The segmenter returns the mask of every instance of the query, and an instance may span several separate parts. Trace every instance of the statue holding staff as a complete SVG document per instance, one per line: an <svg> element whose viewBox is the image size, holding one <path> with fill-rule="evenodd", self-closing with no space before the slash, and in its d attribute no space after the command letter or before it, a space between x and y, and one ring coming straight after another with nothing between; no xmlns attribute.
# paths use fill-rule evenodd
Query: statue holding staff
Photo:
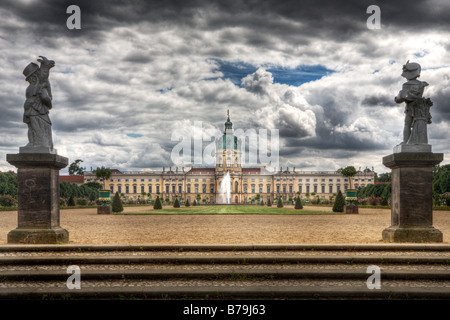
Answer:
<svg viewBox="0 0 450 320"><path fill-rule="evenodd" d="M25 68L23 72L25 79L29 84L26 90L26 100L24 104L24 109L23 122L28 125L28 137L29 143L22 149L26 152L35 148L42 150L42 147L47 148L53 152L53 146L51 126L52 124L49 115L49 110L52 109L52 98L51 87L48 79L50 69L55 66L55 62L44 57L40 56L40 67L35 63L31 63Z"/></svg>

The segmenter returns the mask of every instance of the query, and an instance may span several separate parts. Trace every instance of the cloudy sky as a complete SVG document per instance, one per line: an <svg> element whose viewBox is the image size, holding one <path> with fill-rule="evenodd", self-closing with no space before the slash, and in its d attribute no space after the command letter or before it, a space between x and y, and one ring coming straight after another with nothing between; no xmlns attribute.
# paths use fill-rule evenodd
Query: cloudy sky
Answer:
<svg viewBox="0 0 450 320"><path fill-rule="evenodd" d="M393 99L405 80L400 77L403 64L408 60L422 64L421 80L429 82L424 94L434 101L432 109L433 124L428 127L429 139L434 151L444 153L444 164L450 163L450 58L447 52L450 48L450 2L444 0L412 1L240 1L104 1L0 0L0 154L0 171L16 169L6 162L6 153L15 153L27 143L27 126L22 122L24 95L27 85L22 74L26 65L42 55L57 62L50 75L54 107L51 112L55 148L71 162L80 158L87 170L101 166L132 171L173 166L171 154L178 141L173 141L180 129L187 136L194 136L194 122L202 121L204 146L213 141L208 131L223 130L228 108L235 129L279 129L279 166L295 167L299 170L334 170L348 165L373 168L379 173L390 171L382 163L382 157L392 153L393 147L402 141L404 105L397 105ZM368 29L366 8L373 3L381 8L381 29ZM68 30L66 23L68 17L67 6L77 4L81 11L81 29Z"/></svg>

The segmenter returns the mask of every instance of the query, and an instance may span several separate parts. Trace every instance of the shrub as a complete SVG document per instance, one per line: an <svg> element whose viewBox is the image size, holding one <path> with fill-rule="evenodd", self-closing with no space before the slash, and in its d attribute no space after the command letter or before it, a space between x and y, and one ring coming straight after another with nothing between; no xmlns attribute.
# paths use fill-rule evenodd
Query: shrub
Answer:
<svg viewBox="0 0 450 320"><path fill-rule="evenodd" d="M180 207L180 203L178 199L179 198L176 198L173 205L174 208L179 208Z"/></svg>
<svg viewBox="0 0 450 320"><path fill-rule="evenodd" d="M116 192L113 198L112 205L111 204L112 210L112 212L122 212L124 210L123 207L122 202L120 196L118 192Z"/></svg>
<svg viewBox="0 0 450 320"><path fill-rule="evenodd" d="M270 199L268 199L267 204L268 207L271 207L272 205L270 201Z"/></svg>
<svg viewBox="0 0 450 320"><path fill-rule="evenodd" d="M295 209L303 209L302 201L301 201L300 197L297 197L295 201Z"/></svg>
<svg viewBox="0 0 450 320"><path fill-rule="evenodd" d="M77 205L81 205L83 206L87 205L88 202L87 199L83 198L79 198L81 199L77 199L76 203Z"/></svg>
<svg viewBox="0 0 450 320"><path fill-rule="evenodd" d="M0 198L0 206L10 207L13 206L17 206L17 200L13 197L9 195L1 195Z"/></svg>
<svg viewBox="0 0 450 320"><path fill-rule="evenodd" d="M343 196L341 191L339 191L335 201L333 207L332 211L335 212L344 212L345 202L345 200Z"/></svg>
<svg viewBox="0 0 450 320"><path fill-rule="evenodd" d="M262 199L260 202L261 207L262 206L264 206L264 201Z"/></svg>
<svg viewBox="0 0 450 320"><path fill-rule="evenodd" d="M282 197L278 198L277 207L279 208L283 207L283 203L281 199L281 198Z"/></svg>
<svg viewBox="0 0 450 320"><path fill-rule="evenodd" d="M162 209L162 206L161 201L158 195L157 198L155 201L153 208L156 209Z"/></svg>
<svg viewBox="0 0 450 320"><path fill-rule="evenodd" d="M185 203L185 207L190 207L190 204L188 198Z"/></svg>
<svg viewBox="0 0 450 320"><path fill-rule="evenodd" d="M195 199L193 202L193 206L197 206L197 201Z"/></svg>
<svg viewBox="0 0 450 320"><path fill-rule="evenodd" d="M69 206L75 206L75 202L73 196L70 196L70 197L67 204Z"/></svg>

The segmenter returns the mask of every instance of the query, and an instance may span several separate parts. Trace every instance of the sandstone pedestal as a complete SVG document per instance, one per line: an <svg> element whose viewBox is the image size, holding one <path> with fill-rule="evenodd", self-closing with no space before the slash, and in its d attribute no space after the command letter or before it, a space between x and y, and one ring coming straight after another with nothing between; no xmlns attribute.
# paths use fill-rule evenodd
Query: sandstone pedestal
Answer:
<svg viewBox="0 0 450 320"><path fill-rule="evenodd" d="M355 205L346 205L345 208L345 213L348 214L358 214L358 207Z"/></svg>
<svg viewBox="0 0 450 320"><path fill-rule="evenodd" d="M438 154L430 152L411 152L398 152L390 155L383 158L383 164L387 167L392 169L391 188L391 226L382 231L383 240L391 242L443 242L443 236L441 232L433 227L432 214L432 190L433 178L432 174L433 166L439 164L443 159L443 154Z"/></svg>
<svg viewBox="0 0 450 320"><path fill-rule="evenodd" d="M68 165L68 158L49 153L20 153L18 154L7 154L7 161L18 168L18 227L8 233L8 243L45 244L67 243L69 239L68 231L60 227L59 178L59 171Z"/></svg>

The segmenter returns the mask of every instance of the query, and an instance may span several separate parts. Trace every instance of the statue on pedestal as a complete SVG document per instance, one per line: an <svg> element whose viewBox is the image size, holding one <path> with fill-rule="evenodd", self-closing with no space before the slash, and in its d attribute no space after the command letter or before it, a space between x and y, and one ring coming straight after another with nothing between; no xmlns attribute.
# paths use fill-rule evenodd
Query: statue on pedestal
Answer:
<svg viewBox="0 0 450 320"><path fill-rule="evenodd" d="M408 61L403 67L403 71L402 76L408 80L407 82L403 84L402 89L394 99L396 103L406 102L405 115L405 120L403 132L403 140L402 145L407 144L428 144L427 129L427 124L431 124L430 108L433 104L429 98L424 98L422 97L425 87L429 85L427 82L416 80L420 77L421 67L418 63L411 63Z"/></svg>
<svg viewBox="0 0 450 320"><path fill-rule="evenodd" d="M29 153L50 153L54 152L53 147L52 134L51 127L52 123L49 117L49 110L52 109L52 98L51 87L48 79L50 69L55 66L55 62L44 57L40 56L40 67L35 63L31 63L25 68L23 72L25 79L29 84L26 90L26 100L24 104L24 109L23 122L28 125L28 138L29 142L26 146L21 148L20 152Z"/></svg>

